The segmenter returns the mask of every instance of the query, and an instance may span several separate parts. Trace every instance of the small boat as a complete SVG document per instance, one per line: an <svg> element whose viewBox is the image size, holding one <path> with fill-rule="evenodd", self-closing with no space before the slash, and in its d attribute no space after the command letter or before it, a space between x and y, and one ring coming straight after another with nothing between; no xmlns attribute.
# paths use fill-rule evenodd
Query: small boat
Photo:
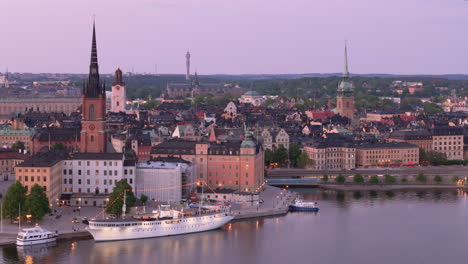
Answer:
<svg viewBox="0 0 468 264"><path fill-rule="evenodd" d="M306 211L317 212L319 211L319 207L317 206L317 202L307 201L302 200L300 199L296 199L294 203L295 204L290 205L289 208L292 211Z"/></svg>
<svg viewBox="0 0 468 264"><path fill-rule="evenodd" d="M44 229L36 225L35 227L22 229L18 234L16 241L16 245L18 246L22 246L39 244L53 242L57 240L58 234Z"/></svg>

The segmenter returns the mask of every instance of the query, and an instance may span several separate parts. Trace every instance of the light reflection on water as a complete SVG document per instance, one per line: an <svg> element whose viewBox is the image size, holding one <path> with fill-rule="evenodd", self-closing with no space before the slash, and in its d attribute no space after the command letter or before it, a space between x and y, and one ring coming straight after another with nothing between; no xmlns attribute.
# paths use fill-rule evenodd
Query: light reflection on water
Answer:
<svg viewBox="0 0 468 264"><path fill-rule="evenodd" d="M0 263L229 263L298 263L313 260L317 263L449 263L462 262L468 257L468 253L465 249L468 244L468 229L466 225L468 219L467 200L466 192L462 190L413 190L391 191L356 191L346 192L324 191L316 189L293 189L303 194L305 199L318 201L321 209L319 213L294 212L285 216L234 222L226 225L221 230L186 235L151 239L97 243L91 240L62 241L54 245L38 245L34 248L21 250L14 247L3 247L0 254Z"/></svg>

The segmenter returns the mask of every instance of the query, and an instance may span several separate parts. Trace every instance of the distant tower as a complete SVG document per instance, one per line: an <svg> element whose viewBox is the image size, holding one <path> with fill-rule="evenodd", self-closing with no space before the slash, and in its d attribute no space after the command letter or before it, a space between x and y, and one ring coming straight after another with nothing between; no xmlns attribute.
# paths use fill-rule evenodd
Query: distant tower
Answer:
<svg viewBox="0 0 468 264"><path fill-rule="evenodd" d="M189 51L187 51L186 56L186 80L189 81L190 81L190 58L191 56Z"/></svg>
<svg viewBox="0 0 468 264"><path fill-rule="evenodd" d="M9 78L8 69L7 67L6 72L4 78L4 86L5 88L9 88Z"/></svg>
<svg viewBox="0 0 468 264"><path fill-rule="evenodd" d="M122 75L122 71L118 68L115 73L115 79L112 85L111 109L111 112L123 112L125 111L126 99L126 93L125 84L123 81Z"/></svg>
<svg viewBox="0 0 468 264"><path fill-rule="evenodd" d="M105 124L106 103L105 88L105 84L100 80L98 63L96 39L95 26L93 22L92 50L91 53L91 60L88 79L84 84L82 98L82 115L80 143L80 151L82 152L101 153L106 152L107 146L107 136Z"/></svg>
<svg viewBox="0 0 468 264"><path fill-rule="evenodd" d="M353 119L354 114L356 111L354 104L354 88L353 84L349 80L348 62L347 53L347 45L345 41L345 60L344 71L342 76L342 80L338 86L337 95L337 112L342 116L348 117L349 119Z"/></svg>

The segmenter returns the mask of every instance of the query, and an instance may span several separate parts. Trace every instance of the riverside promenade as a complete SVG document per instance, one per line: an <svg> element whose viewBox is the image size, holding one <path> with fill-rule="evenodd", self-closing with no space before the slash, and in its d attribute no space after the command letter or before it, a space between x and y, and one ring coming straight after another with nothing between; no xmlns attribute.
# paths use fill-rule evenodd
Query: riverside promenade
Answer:
<svg viewBox="0 0 468 264"><path fill-rule="evenodd" d="M83 207L79 210L75 207L64 206L52 209L57 211L50 215L46 215L38 224L45 229L52 231L57 231L59 234L59 239L65 239L91 237L85 229L86 225L81 222L84 217L88 219L99 218L105 218L106 214L101 212L105 209L93 207ZM282 215L287 214L289 205L295 200L297 194L295 192L282 188L265 185L264 191L260 195L260 199L264 201L258 207L240 208L233 207L231 211L235 216L235 220ZM5 245L10 245L15 244L19 227L18 223L11 223L11 219L3 219L3 232L0 233L0 246ZM34 223L26 223L22 220L21 225L21 229L35 226ZM71 221L76 218L78 223ZM59 219L56 215L60 215Z"/></svg>

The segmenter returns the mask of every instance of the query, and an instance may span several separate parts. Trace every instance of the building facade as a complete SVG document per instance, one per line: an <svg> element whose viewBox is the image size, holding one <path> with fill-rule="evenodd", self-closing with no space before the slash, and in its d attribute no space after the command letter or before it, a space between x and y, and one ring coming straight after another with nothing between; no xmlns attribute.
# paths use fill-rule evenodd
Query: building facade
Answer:
<svg viewBox="0 0 468 264"><path fill-rule="evenodd" d="M152 148L151 154L153 158L162 157L178 157L193 163L195 167L196 178L205 182L214 188L226 188L240 191L253 192L264 180L264 155L262 147L254 141L252 135L249 133L243 141L231 141L218 143L214 142L201 142L178 140L174 140L162 143Z"/></svg>
<svg viewBox="0 0 468 264"><path fill-rule="evenodd" d="M427 130L413 130L407 129L409 130L400 130L392 132L389 137L388 141L391 142L404 142L416 145L426 151L430 151L434 149L433 148L432 145L433 141L431 133Z"/></svg>
<svg viewBox="0 0 468 264"><path fill-rule="evenodd" d="M5 97L7 98L0 98L0 115L11 115L17 113L25 114L30 111L44 112L48 113L55 112L62 112L68 115L72 113L77 111L80 107L82 103L81 98L69 97L47 97L25 98Z"/></svg>
<svg viewBox="0 0 468 264"><path fill-rule="evenodd" d="M392 142L388 143L364 143L356 146L356 165L359 167L390 166L394 165L398 166L405 165L415 165L419 164L419 147L416 145L403 142Z"/></svg>
<svg viewBox="0 0 468 264"><path fill-rule="evenodd" d="M312 168L320 170L328 170L343 169L347 170L352 169L356 167L356 150L353 144L349 144L344 142L324 142L304 147L304 151L308 154L309 159L313 160L313 164Z"/></svg>
<svg viewBox="0 0 468 264"><path fill-rule="evenodd" d="M434 151L440 152L445 154L448 160L463 160L464 136L463 130L461 128L453 127L440 127L431 129L432 137L432 146Z"/></svg>
<svg viewBox="0 0 468 264"><path fill-rule="evenodd" d="M191 163L180 159L176 161L164 160L160 161L149 161L137 164L136 167L136 194L138 198L143 194L147 196L149 200L152 200L166 202L179 202L184 198L189 198L190 190L195 188L194 173L194 168Z"/></svg>
<svg viewBox="0 0 468 264"><path fill-rule="evenodd" d="M278 148L282 145L287 149L289 150L289 136L287 132L283 129L281 128L279 129L264 129L261 134L262 136L263 142L263 146L264 150L268 149L272 150L276 150Z"/></svg>
<svg viewBox="0 0 468 264"><path fill-rule="evenodd" d="M50 204L55 204L59 199L61 192L61 173L63 165L63 160L68 159L68 153L65 151L49 151L51 152L41 153L31 157L15 167L16 180L20 182L26 189L29 192L34 185L37 184L42 187L48 199Z"/></svg>

